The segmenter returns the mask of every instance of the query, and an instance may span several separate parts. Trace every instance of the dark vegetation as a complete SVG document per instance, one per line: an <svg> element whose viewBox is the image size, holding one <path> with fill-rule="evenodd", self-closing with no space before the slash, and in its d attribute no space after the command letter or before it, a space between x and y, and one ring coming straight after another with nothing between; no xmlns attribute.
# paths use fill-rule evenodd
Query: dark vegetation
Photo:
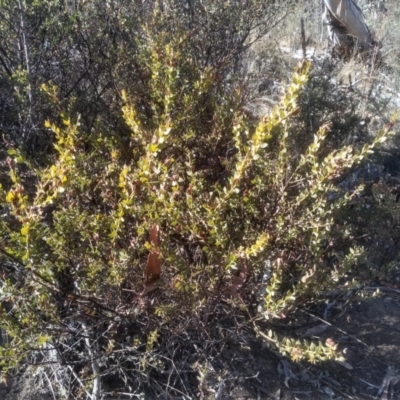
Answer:
<svg viewBox="0 0 400 400"><path fill-rule="evenodd" d="M297 1L91 0L84 2L3 0L0 4L0 160L1 164L0 323L3 333L0 360L4 381L25 367L40 383L39 398L92 399L140 398L145 399L219 399L239 385L248 385L244 375L255 371L247 362L253 353L281 363L285 382L290 378L287 360L304 364L335 362L350 366L338 340L314 340L312 335L295 333L315 313L326 319L327 304L349 303L349 296L369 292L383 281L397 282L399 228L396 127L392 100L387 97L374 64L362 75L355 73L364 66L355 59L348 64L323 56L299 63L281 54L277 34L285 41L287 29L296 18ZM312 36L313 1L300 6L306 10L298 42L306 55ZM396 76L394 53L386 62L386 72Z"/></svg>

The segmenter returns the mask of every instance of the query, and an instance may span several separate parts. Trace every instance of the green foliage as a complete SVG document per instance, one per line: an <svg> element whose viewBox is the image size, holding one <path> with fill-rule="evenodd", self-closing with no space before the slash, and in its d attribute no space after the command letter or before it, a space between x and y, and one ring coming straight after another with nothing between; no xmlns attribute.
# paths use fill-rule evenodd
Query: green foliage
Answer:
<svg viewBox="0 0 400 400"><path fill-rule="evenodd" d="M0 323L11 337L9 346L2 348L5 371L34 350L51 345L58 350L61 343L71 343L78 326L86 338L95 339L98 353L115 355L124 346L114 340L114 327L119 323L151 316L153 324L173 326L183 316L204 318L213 306L223 300L234 308L241 304L253 314L250 298L259 288L258 277L266 275L262 314L269 320L286 316L307 302L318 299L342 280L363 254L363 249L348 244L337 217L350 200L350 194L341 194L335 184L338 177L362 161L392 133L383 128L371 143L359 148L348 146L329 152L323 148L330 126L321 126L302 156L291 139L293 121L299 112L298 100L310 73L311 63L304 62L298 66L280 104L256 124L243 113L240 86L220 78L224 67L204 66L194 57L190 33L177 30L175 35L155 34L151 21L141 27L144 33L136 42L137 50L135 61L143 77L146 90L123 92L122 115L131 135L125 140L108 133L99 121L94 121L92 129L85 129L72 107L60 113L58 122L47 121L45 126L54 136L54 154L49 156L49 165L41 168L31 162L22 152L13 148L9 150L10 187L2 187L0 201L5 216L1 223L1 233L6 239L0 247L2 260L10 263L10 278L2 277L0 298L4 305ZM277 338L278 348L296 360L306 359L313 362L338 357L334 349ZM160 329L149 324L140 345L128 348L141 361L142 369L151 367L157 342ZM161 260L161 279L154 284L146 284L146 261L152 252L158 252ZM65 109L52 87L44 85L42 95L47 95L57 109ZM159 247L148 238L153 225L160 229ZM146 296L153 296L155 302L146 306Z"/></svg>
<svg viewBox="0 0 400 400"><path fill-rule="evenodd" d="M281 337L279 336L271 330L269 330L267 335L257 329L256 328L257 333L263 338L268 346L279 351L283 355L289 357L292 361L297 362L305 360L313 364L329 360L333 360L341 362L344 362L344 358L337 350L337 344L334 343L330 344L329 341L325 345L320 342L317 344L304 340L294 339L286 337Z"/></svg>

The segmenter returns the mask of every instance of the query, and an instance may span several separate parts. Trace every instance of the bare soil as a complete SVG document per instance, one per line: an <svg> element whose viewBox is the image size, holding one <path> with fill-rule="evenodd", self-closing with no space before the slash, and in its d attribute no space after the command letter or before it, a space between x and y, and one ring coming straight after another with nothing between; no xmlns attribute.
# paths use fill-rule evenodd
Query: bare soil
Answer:
<svg viewBox="0 0 400 400"><path fill-rule="evenodd" d="M382 287L380 297L365 299L351 298L331 311L328 320L331 325L318 337L323 343L329 338L336 342L346 358L346 364L342 365L335 362L316 365L295 364L273 355L269 351L253 348L250 358L248 376L255 376L246 383L238 386L226 399L245 400L258 399L273 400L327 399L354 399L361 400L378 399L400 399L400 318L400 291L394 288ZM310 316L308 323L293 330L300 338L309 329L321 325L321 321Z"/></svg>
<svg viewBox="0 0 400 400"><path fill-rule="evenodd" d="M204 400L286 400L319 399L324 400L355 399L360 400L379 399L390 400L400 399L400 350L400 290L387 286L380 289L381 294L377 297L367 296L366 300L355 294L336 303L325 316L330 325L322 334L312 337L325 343L328 338L339 344L341 350L346 358L346 364L331 362L316 365L296 364L272 351L261 341L245 339L250 335L240 335L242 340L227 341L221 352L207 367L207 371L199 381L199 390L196 398ZM0 385L0 399L9 400L45 400L54 398L33 375L29 369L15 378L8 386ZM286 334L301 338L311 329L324 324L317 318L318 310L307 314L294 325L286 327ZM321 319L324 313L321 307ZM376 290L371 288L371 294Z"/></svg>

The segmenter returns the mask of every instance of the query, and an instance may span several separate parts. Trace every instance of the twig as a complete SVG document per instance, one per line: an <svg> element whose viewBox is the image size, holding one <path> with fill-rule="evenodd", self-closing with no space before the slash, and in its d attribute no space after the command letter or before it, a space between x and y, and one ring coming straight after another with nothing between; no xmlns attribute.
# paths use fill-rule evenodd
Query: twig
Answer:
<svg viewBox="0 0 400 400"><path fill-rule="evenodd" d="M57 400L52 386L51 382L46 373L44 373L44 375L48 383L50 389L53 396L54 400Z"/></svg>
<svg viewBox="0 0 400 400"><path fill-rule="evenodd" d="M186 395L186 394L179 390L175 387L171 389L173 390L180 394L185 398L189 400L193 399L192 398ZM159 383L167 387L167 384L166 384L162 382ZM156 381L155 383L159 386L159 385ZM162 390L164 390L161 387L159 388ZM185 389L187 390L186 387Z"/></svg>
<svg viewBox="0 0 400 400"><path fill-rule="evenodd" d="M86 336L85 341L89 355L90 355L91 359L92 368L94 377L93 380L92 396L91 397L92 400L99 400L100 398L100 367L94 355L90 341L88 328L85 321L81 320L81 324Z"/></svg>
<svg viewBox="0 0 400 400"><path fill-rule="evenodd" d="M306 59L307 57L307 44L304 25L304 20L305 19L301 18L301 36L302 44L303 58Z"/></svg>
<svg viewBox="0 0 400 400"><path fill-rule="evenodd" d="M318 379L316 375L312 373L309 369L307 369L307 373L308 373L315 379L316 379L330 387L337 392L343 396L350 399L355 399L355 398L342 391L335 386L335 385L324 379Z"/></svg>
<svg viewBox="0 0 400 400"><path fill-rule="evenodd" d="M376 389L380 389L381 386L372 384L360 378L358 378L360 381L369 386Z"/></svg>
<svg viewBox="0 0 400 400"><path fill-rule="evenodd" d="M332 388L333 390L337 392L343 396L348 398L351 399L355 399L355 398L347 394L339 389L334 385L327 381L323 379L321 379L320 382L321 382ZM309 370L308 372L310 372Z"/></svg>
<svg viewBox="0 0 400 400"><path fill-rule="evenodd" d="M63 377L64 379L64 373L62 377L61 376L61 382L59 379L57 375L57 372L61 369L59 366L55 368L53 366L52 369L52 373L49 377L49 379L51 379L53 378L56 382L61 391L65 389L65 393L69 393L69 388L67 391L64 384L62 381ZM69 374L69 380L71 380L71 376ZM55 400L57 400L56 398Z"/></svg>
<svg viewBox="0 0 400 400"><path fill-rule="evenodd" d="M115 394L123 396L129 396L131 398L135 397L141 399L141 394L137 395L138 394L134 394L123 392L107 392L103 394L108 394L113 395Z"/></svg>
<svg viewBox="0 0 400 400"><path fill-rule="evenodd" d="M305 313L314 318L315 318L324 323L335 329L345 335L353 339L359 343L363 345L368 348L370 347L365 343L363 342L359 339L343 330L333 325L327 321L305 310L302 310L300 309L301 312Z"/></svg>
<svg viewBox="0 0 400 400"><path fill-rule="evenodd" d="M79 383L81 387L86 393L88 397L88 398L92 398L91 397L90 393L86 390L85 386L74 371L72 367L70 366L68 366L68 367L72 373L77 382Z"/></svg>
<svg viewBox="0 0 400 400"><path fill-rule="evenodd" d="M165 356L161 355L159 356L162 358L164 358L172 363L173 368L175 368L177 375L178 376L180 380L182 385L187 392L187 389L181 377L180 372L176 366L172 358L169 358ZM166 386L169 386L170 377L168 380L168 385ZM175 388L172 390L176 390ZM179 393L181 393L180 391Z"/></svg>

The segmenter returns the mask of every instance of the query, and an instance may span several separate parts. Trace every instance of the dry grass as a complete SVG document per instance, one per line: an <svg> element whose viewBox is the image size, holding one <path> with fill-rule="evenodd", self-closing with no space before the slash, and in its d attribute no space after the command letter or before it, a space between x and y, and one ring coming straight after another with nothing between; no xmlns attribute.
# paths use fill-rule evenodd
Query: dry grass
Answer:
<svg viewBox="0 0 400 400"><path fill-rule="evenodd" d="M400 38L400 5L395 1L387 1L384 8L363 0L357 2L363 11L374 38L379 45L375 49L369 61L365 62L356 56L345 62L337 59L331 59L328 47L327 32L321 21L322 6L320 1L310 0L304 3L299 3L282 23L266 36L252 46L245 60L245 68L248 72L247 78L249 87L248 108L255 116L265 115L276 103L282 87L287 81L291 71L304 54L314 62L314 66L325 73L332 83L343 89L347 88L349 93L357 104L354 111L362 118L380 120L379 124L375 124L375 129L388 122L400 104L400 98L397 94L400 88L400 51L398 45ZM302 34L302 23L304 27Z"/></svg>

